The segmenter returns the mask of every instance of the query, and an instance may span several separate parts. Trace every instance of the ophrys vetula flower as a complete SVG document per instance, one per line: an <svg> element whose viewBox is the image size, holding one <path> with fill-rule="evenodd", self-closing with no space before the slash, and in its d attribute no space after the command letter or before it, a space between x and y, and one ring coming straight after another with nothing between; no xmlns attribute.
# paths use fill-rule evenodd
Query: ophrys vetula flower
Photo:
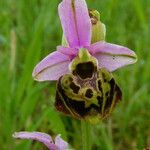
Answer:
<svg viewBox="0 0 150 150"><path fill-rule="evenodd" d="M121 98L121 92L114 79L111 72L117 69L126 65L131 64L136 62L136 54L131 50L125 47L114 44L108 43L104 41L97 41L91 40L97 32L93 32L92 27L95 23L96 19L89 12L85 0L63 0L59 5L59 14L63 30L64 36L66 38L67 44L66 46L58 46L56 51L50 54L39 63L35 68L33 72L33 76L35 80L41 81L45 81L58 80L58 83L56 97L56 101L55 105L58 110L75 117L80 119L84 118L85 119L91 120L91 118L104 118L112 109L115 105Z"/></svg>

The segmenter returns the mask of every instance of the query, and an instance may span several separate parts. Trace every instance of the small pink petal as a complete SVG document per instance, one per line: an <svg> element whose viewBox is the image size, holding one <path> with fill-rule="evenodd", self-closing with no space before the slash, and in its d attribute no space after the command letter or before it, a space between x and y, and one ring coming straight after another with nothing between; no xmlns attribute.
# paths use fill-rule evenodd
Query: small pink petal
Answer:
<svg viewBox="0 0 150 150"><path fill-rule="evenodd" d="M93 56L97 58L99 65L100 68L106 67L109 71L113 71L121 67L131 64L135 63L137 61L137 57L135 53L131 50L125 47L114 44L112 44L105 42L98 42L88 47L88 48L90 52Z"/></svg>
<svg viewBox="0 0 150 150"><path fill-rule="evenodd" d="M56 146L52 140L52 138L47 134L39 132L15 132L13 135L14 138L25 139L29 139L38 141L42 143L46 146L48 146L46 147L50 150L59 150L57 146Z"/></svg>
<svg viewBox="0 0 150 150"><path fill-rule="evenodd" d="M89 46L91 41L91 23L90 18L88 12L87 6L85 0L63 0L59 5L58 11L59 9L59 14L62 25L63 31L68 42L70 47L78 48L80 47Z"/></svg>
<svg viewBox="0 0 150 150"><path fill-rule="evenodd" d="M55 139L55 144L58 148L60 150L64 150L68 149L69 145L68 147L68 143L61 138L60 135L57 135Z"/></svg>
<svg viewBox="0 0 150 150"><path fill-rule="evenodd" d="M50 54L46 57L39 63L36 66L33 71L32 76L33 76L35 80L40 81L53 80L57 80L64 74L69 73L69 68L68 68L70 61L70 60L69 56L63 54L60 52L56 51Z"/></svg>

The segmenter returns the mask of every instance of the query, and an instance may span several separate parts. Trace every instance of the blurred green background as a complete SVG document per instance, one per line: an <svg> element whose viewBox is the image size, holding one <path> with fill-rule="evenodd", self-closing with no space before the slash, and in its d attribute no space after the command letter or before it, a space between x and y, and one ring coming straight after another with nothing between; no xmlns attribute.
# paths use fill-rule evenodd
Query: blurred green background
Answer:
<svg viewBox="0 0 150 150"><path fill-rule="evenodd" d="M30 131L40 131L48 133L54 136L59 133L77 150L81 150L81 134L80 121L62 115L56 111L53 105L55 100L55 82L46 82L40 83L33 80L31 74L36 63L48 54L56 49L56 46L60 44L61 40L62 30L57 11L57 6L61 0L0 0L0 150L29 150L46 149L43 145L36 142L33 142L21 140L14 140L12 137L12 132L25 130ZM123 92L123 100L117 107L111 116L100 124L96 125L92 127L92 140L93 146L92 150L142 150L149 147L150 150L150 115L150 0L86 0L90 9L98 9L101 13L101 20L106 24L107 30L107 41L110 42L126 46L134 50L138 56L138 61L136 64L126 67L114 72L114 75Z"/></svg>

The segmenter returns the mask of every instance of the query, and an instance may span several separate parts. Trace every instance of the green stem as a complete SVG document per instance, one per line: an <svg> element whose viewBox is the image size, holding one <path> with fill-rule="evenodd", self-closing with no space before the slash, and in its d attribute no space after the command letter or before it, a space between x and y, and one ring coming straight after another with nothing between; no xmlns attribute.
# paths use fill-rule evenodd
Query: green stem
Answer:
<svg viewBox="0 0 150 150"><path fill-rule="evenodd" d="M91 150L91 127L89 123L83 120L81 122L82 138L82 146L83 148L81 149L86 150Z"/></svg>

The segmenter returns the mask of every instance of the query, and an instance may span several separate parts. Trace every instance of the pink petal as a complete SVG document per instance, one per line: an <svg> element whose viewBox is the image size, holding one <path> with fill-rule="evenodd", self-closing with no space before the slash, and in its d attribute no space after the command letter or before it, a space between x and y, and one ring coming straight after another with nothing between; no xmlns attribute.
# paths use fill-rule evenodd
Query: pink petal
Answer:
<svg viewBox="0 0 150 150"><path fill-rule="evenodd" d="M58 51L64 54L69 56L71 60L75 57L76 57L76 56L78 53L78 49L65 47L63 46L57 46L57 51Z"/></svg>
<svg viewBox="0 0 150 150"><path fill-rule="evenodd" d="M69 145L68 147L68 143L63 140L60 136L61 135L57 135L55 139L55 144L58 148L60 150L64 150L68 149Z"/></svg>
<svg viewBox="0 0 150 150"><path fill-rule="evenodd" d="M56 146L52 140L52 138L47 134L39 132L17 132L13 134L13 137L16 138L25 139L29 139L36 140L42 143L46 146L48 146L46 147L50 150L59 150L57 146Z"/></svg>
<svg viewBox="0 0 150 150"><path fill-rule="evenodd" d="M88 48L90 52L93 56L97 58L99 65L100 68L104 67L108 69L109 71L113 71L121 67L131 64L135 63L137 61L137 57L134 51L131 50L125 47L113 44L112 44L105 42L98 42L92 45Z"/></svg>
<svg viewBox="0 0 150 150"><path fill-rule="evenodd" d="M54 80L58 80L60 76L61 77L64 74L69 73L69 68L68 68L70 61L70 60L69 56L63 54L60 52L56 51L50 54L46 57L39 63L36 66L33 71L32 76L33 76L35 80L39 81Z"/></svg>
<svg viewBox="0 0 150 150"><path fill-rule="evenodd" d="M89 46L91 41L91 23L90 18L88 12L87 6L85 0L63 0L59 5L59 14L62 25L63 31L68 42L70 47L73 47L77 48L87 46Z"/></svg>

